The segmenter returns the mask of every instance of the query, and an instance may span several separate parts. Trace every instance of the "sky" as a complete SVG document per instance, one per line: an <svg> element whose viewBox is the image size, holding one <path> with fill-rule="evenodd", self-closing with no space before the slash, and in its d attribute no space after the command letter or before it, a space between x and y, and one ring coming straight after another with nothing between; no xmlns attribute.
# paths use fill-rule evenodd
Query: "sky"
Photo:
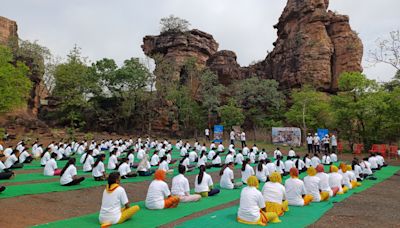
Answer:
<svg viewBox="0 0 400 228"><path fill-rule="evenodd" d="M237 54L239 64L245 66L254 61L264 59L268 51L273 49L272 43L277 39L276 31L273 27L277 22L286 4L286 0L112 0L2 0L0 15L16 21L20 38L33 41L37 40L39 44L48 47L54 55L64 57L75 44L82 48L83 55L94 61L105 57L114 59L120 64L126 59L133 57L145 58L140 46L145 35L158 35L160 27L159 22L161 18L172 14L185 19L191 23L191 28L196 28L211 34L219 44L219 50L232 50ZM388 81L394 76L395 72L394 68L381 64L373 66L365 60L369 51L375 48L377 38L384 38L389 36L389 32L400 29L399 0L330 0L329 9L350 16L350 22L352 29L358 32L364 44L364 72L369 78L381 81Z"/></svg>

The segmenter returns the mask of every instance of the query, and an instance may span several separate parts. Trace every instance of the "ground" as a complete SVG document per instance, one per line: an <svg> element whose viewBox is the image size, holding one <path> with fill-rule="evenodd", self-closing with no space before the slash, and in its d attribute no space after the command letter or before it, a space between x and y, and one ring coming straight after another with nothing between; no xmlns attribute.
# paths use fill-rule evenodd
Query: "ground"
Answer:
<svg viewBox="0 0 400 228"><path fill-rule="evenodd" d="M7 227L25 227L83 215L98 212L101 202L101 196L104 186L85 189L62 192L58 192L1 199L0 206L3 209L0 218L0 224L7 224ZM400 217L397 212L400 211L400 195L397 193L400 188L400 172L386 181L358 194L355 194L342 202L337 204L317 222L311 227L347 227L352 226L357 227L366 226L397 227L400 223ZM134 192L134 195L129 195L131 202L143 201L149 184L149 180L144 182L123 184L128 192ZM196 213L165 225L162 227L171 227L183 222L203 215L211 212L235 205L239 201L234 201L223 205ZM344 160L351 160L354 155L348 154L344 154L340 158ZM40 172L43 170L21 170L16 173ZM391 165L400 165L400 160L388 160ZM239 169L235 170L235 176L240 178ZM212 173L213 179L218 180L217 173ZM189 182L193 184L194 176L189 176ZM264 145L270 151L272 149L271 145ZM11 183L17 185L20 183Z"/></svg>

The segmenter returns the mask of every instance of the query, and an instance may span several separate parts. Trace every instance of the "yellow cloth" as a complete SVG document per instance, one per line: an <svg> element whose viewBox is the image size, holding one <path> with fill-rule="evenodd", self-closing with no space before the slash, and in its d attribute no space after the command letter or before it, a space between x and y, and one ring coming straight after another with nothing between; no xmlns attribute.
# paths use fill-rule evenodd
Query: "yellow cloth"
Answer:
<svg viewBox="0 0 400 228"><path fill-rule="evenodd" d="M248 177L247 181L247 185L251 187L254 187L258 188L259 186L259 182L256 176L252 176Z"/></svg>
<svg viewBox="0 0 400 228"><path fill-rule="evenodd" d="M285 211L286 212L289 211L288 202L287 200L286 200L282 202L282 204L277 203L273 202L266 202L266 211L269 212L273 212L277 214L279 216L283 216Z"/></svg>
<svg viewBox="0 0 400 228"><path fill-rule="evenodd" d="M137 212L141 209L140 208L139 206L134 206L127 208L128 209L124 208L122 210L122 212L120 220L119 219L118 224L120 224L124 222L130 218Z"/></svg>
<svg viewBox="0 0 400 228"><path fill-rule="evenodd" d="M119 187L119 184L114 183L113 185L112 183L110 187L107 183L106 187L106 191L109 193L113 193L112 192Z"/></svg>
<svg viewBox="0 0 400 228"><path fill-rule="evenodd" d="M320 193L321 199L321 201L326 201L330 198L329 193L330 192L322 192Z"/></svg>
<svg viewBox="0 0 400 228"><path fill-rule="evenodd" d="M346 186L344 187L343 188L343 193L344 193L348 192L349 188Z"/></svg>
<svg viewBox="0 0 400 228"><path fill-rule="evenodd" d="M306 170L308 171L306 171L309 176L315 176L317 172L315 168L312 166L311 166Z"/></svg>
<svg viewBox="0 0 400 228"><path fill-rule="evenodd" d="M303 197L304 201L304 206L309 205L312 200L313 200L313 196L308 194Z"/></svg>
<svg viewBox="0 0 400 228"><path fill-rule="evenodd" d="M276 213L272 212L265 212L261 210L260 211L260 216L259 220L255 222L251 222L241 219L238 216L237 221L240 223L251 225L257 225L266 226L269 221L272 223L277 223L281 222L281 221Z"/></svg>

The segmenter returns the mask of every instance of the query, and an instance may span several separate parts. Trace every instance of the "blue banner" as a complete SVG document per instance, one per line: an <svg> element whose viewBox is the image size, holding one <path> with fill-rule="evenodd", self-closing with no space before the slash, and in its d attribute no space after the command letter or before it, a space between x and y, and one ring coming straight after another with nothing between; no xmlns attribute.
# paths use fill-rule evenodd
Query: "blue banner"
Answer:
<svg viewBox="0 0 400 228"><path fill-rule="evenodd" d="M214 138L213 142L222 143L223 139L223 133L224 127L221 125L214 125Z"/></svg>
<svg viewBox="0 0 400 228"><path fill-rule="evenodd" d="M324 137L325 137L325 135L329 134L329 130L327 129L317 129L317 133L321 141Z"/></svg>

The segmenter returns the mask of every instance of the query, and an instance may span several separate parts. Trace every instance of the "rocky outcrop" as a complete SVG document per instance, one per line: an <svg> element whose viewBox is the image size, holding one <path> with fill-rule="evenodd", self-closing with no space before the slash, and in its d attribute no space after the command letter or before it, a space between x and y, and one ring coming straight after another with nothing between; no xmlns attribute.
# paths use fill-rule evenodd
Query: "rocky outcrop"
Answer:
<svg viewBox="0 0 400 228"><path fill-rule="evenodd" d="M243 79L245 69L240 67L240 66L237 62L237 58L236 54L232 51L224 50L220 51L219 51L210 57L207 62L207 67L208 67L214 72L218 75L219 82L224 85L226 86L232 83L233 80L239 80Z"/></svg>
<svg viewBox="0 0 400 228"><path fill-rule="evenodd" d="M17 30L17 25L15 21L0 16L0 44L5 45L9 45L10 43L10 41L18 39Z"/></svg>
<svg viewBox="0 0 400 228"><path fill-rule="evenodd" d="M173 64L174 70L173 78L170 80L175 80L179 81L182 68L188 59L195 59L197 66L201 68L205 66L207 61L218 49L218 43L214 40L212 35L206 33L195 29L182 33L164 33L158 36L147 36L143 38L143 42L142 49L146 55L154 58L158 54L162 59L166 59ZM155 58L156 64L157 65L158 58Z"/></svg>
<svg viewBox="0 0 400 228"><path fill-rule="evenodd" d="M351 30L348 16L338 15L328 10L329 0L306 0L302 1L294 0L289 0L279 20L278 24L274 26L278 31L278 38L274 44L274 48L264 61L249 67L251 74L255 74L264 78L275 79L280 83L280 87L285 90L293 88L297 88L304 84L310 84L319 90L334 93L337 91L337 81L340 74L349 71L362 71L361 63L363 52L363 46L361 41L355 32Z"/></svg>
<svg viewBox="0 0 400 228"><path fill-rule="evenodd" d="M20 56L18 53L18 39L17 26L16 22L0 16L0 45L10 46L16 53L15 55L16 61L20 61L24 63L29 67L30 71L28 76L32 82L32 89L29 97L27 101L27 108L23 110L15 110L11 113L7 113L2 120L2 126L6 127L9 126L12 128L15 126L21 126L27 131L35 130L39 128L45 131L48 130L45 124L37 119L38 110L40 106L40 100L44 99L48 95L47 90L42 80L44 72L38 69L43 69L44 61L34 61L31 57L27 56ZM41 64L41 67L40 67L36 64Z"/></svg>

